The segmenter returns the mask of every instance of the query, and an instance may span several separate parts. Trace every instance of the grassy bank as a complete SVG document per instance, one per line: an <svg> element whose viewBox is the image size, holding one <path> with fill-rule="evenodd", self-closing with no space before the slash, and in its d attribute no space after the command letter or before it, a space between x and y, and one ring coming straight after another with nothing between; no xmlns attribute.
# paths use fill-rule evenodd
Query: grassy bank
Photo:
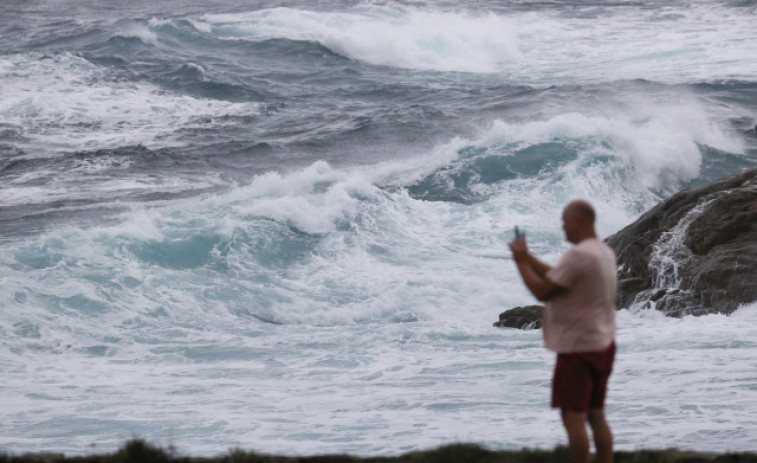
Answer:
<svg viewBox="0 0 757 463"><path fill-rule="evenodd" d="M569 463L569 454L567 448L561 447L551 450L491 451L476 445L466 444L454 444L431 450L407 453L399 456L362 458L346 455L327 455L303 457L284 457L237 450L215 457L193 457L177 455L175 451L162 449L151 445L141 440L133 440L115 453L77 457L66 457L60 454L46 453L27 454L19 456L7 455L0 455L0 463L45 463L66 462L89 463L300 463L474 463ZM677 451L678 450L644 450L629 452L616 452L615 463L757 463L757 453L738 453L716 454Z"/></svg>

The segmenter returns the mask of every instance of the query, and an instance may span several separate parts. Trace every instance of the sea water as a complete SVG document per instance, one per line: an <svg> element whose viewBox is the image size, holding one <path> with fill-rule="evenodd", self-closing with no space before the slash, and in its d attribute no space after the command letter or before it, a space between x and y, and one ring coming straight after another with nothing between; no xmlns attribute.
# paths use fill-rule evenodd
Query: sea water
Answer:
<svg viewBox="0 0 757 463"><path fill-rule="evenodd" d="M0 382L0 452L52 451L81 454L113 450L135 436L191 454L214 455L235 448L282 454L389 455L456 442L474 442L494 449L549 448L566 442L557 412L548 408L553 355L543 349L540 332L492 328L500 311L535 302L522 284L506 247L516 225L526 232L532 252L553 264L567 248L558 217L571 198L584 197L596 205L599 233L606 238L673 193L755 165L757 161L757 4L751 1L531 2L512 1L418 2L391 1L137 2L108 6L92 1L49 2L4 2L0 9ZM606 409L618 449L677 448L719 452L757 449L757 305L746 305L732 314L674 319L634 306L618 311L618 355Z"/></svg>

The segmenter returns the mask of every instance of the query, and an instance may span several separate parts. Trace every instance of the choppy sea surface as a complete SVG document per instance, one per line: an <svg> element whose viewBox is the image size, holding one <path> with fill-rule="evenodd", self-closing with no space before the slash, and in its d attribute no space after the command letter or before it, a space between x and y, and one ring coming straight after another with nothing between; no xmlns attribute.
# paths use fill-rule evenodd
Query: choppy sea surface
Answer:
<svg viewBox="0 0 757 463"><path fill-rule="evenodd" d="M478 443L493 449L549 448L566 442L557 412L548 408L553 355L543 349L540 332L492 328L501 310L534 302L520 280L505 245L516 225L527 232L532 251L553 264L566 249L559 221L561 208L570 198L585 197L597 207L601 236L613 234L673 192L757 165L757 1L528 2L515 0L415 1L180 1L104 3L92 0L6 0L0 6L0 412L0 452L52 451L80 454L114 450L135 436L191 454L214 455L236 448L281 454L389 455L461 441ZM673 319L634 306L619 311L618 356L606 407L618 449L674 447L707 451L757 451L757 304L731 314Z"/></svg>

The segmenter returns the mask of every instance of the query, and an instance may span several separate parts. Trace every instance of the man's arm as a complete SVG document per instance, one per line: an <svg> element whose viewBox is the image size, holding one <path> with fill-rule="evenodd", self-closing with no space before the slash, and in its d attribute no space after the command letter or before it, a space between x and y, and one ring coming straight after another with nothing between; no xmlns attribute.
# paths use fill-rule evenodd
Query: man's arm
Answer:
<svg viewBox="0 0 757 463"><path fill-rule="evenodd" d="M524 282L531 293L540 301L548 301L567 289L549 279L546 274L552 267L542 262L532 255L528 250L524 239L516 239L510 243L510 247L519 272Z"/></svg>
<svg viewBox="0 0 757 463"><path fill-rule="evenodd" d="M528 263L537 275L542 277L546 277L547 272L553 267L541 261L531 254L527 252L526 254L528 261Z"/></svg>

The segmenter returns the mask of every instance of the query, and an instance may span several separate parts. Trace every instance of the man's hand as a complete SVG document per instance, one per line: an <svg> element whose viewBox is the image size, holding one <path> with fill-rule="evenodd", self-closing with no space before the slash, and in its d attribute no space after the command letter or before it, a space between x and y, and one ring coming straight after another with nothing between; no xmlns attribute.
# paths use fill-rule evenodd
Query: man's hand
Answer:
<svg viewBox="0 0 757 463"><path fill-rule="evenodd" d="M545 264L530 254L526 242L525 237L522 236L508 243L522 278L527 287L536 298L541 301L546 301L565 291L566 289L558 285L545 276L551 267Z"/></svg>
<svg viewBox="0 0 757 463"><path fill-rule="evenodd" d="M525 238L526 237L522 236L508 243L513 256L513 257L516 262L527 261L529 256L529 253Z"/></svg>

